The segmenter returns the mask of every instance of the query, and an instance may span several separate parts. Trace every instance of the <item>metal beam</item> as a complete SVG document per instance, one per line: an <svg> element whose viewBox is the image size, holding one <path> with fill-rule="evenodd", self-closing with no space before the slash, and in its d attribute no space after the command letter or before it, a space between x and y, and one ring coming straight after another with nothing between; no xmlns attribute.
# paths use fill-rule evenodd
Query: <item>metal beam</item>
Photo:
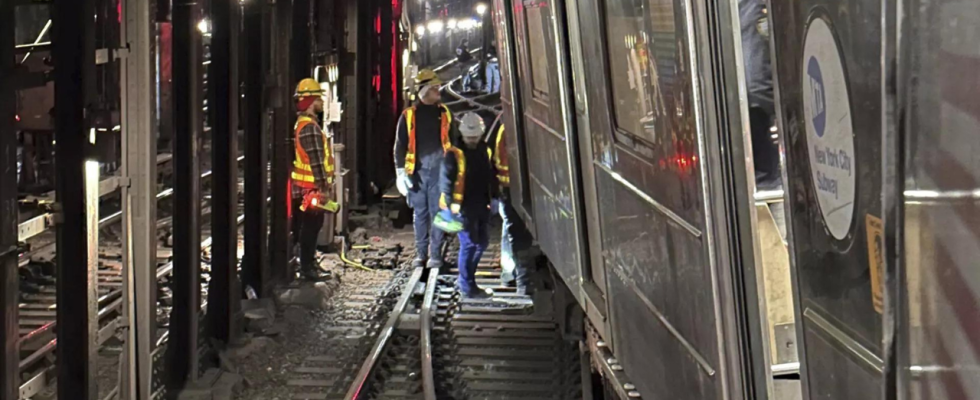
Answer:
<svg viewBox="0 0 980 400"><path fill-rule="evenodd" d="M13 73L14 66L15 24L12 4L8 1L0 1L0 324L0 341L3 347L0 351L0 399L15 399L19 396L18 309L18 270L16 248L18 240L17 176L16 159L17 139L14 125L15 105L15 94L10 77Z"/></svg>
<svg viewBox="0 0 980 400"><path fill-rule="evenodd" d="M197 27L201 17L201 6L194 0L178 0L173 3L173 79L175 134L174 143L174 257L173 306L168 349L169 383L174 387L179 387L198 376L199 360L198 348L199 316L201 300L200 224L201 204L199 153L202 128L202 77L200 68L202 51L201 33Z"/></svg>
<svg viewBox="0 0 980 400"><path fill-rule="evenodd" d="M288 209L286 188L289 184L289 173L294 156L292 125L296 114L291 104L293 89L290 66L295 57L291 44L293 33L293 0L276 1L275 11L276 21L274 42L276 85L275 90L279 101L275 105L274 129L272 131L273 149L271 174L272 195L271 214L272 233L269 238L270 264L273 268L274 280L285 281L288 268L287 250L289 246Z"/></svg>
<svg viewBox="0 0 980 400"><path fill-rule="evenodd" d="M123 258L125 290L124 313L127 329L120 398L124 400L148 400L152 398L153 361L152 353L155 347L157 282L155 268L157 260L156 221L157 199L157 169L158 165L155 114L155 86L154 50L155 36L153 18L155 11L146 0L123 0L122 48L128 49L128 55L121 65L121 112L123 167L122 175L128 178L129 185L122 185L124 244Z"/></svg>
<svg viewBox="0 0 980 400"><path fill-rule="evenodd" d="M265 22L265 5L259 1L246 2L244 15L245 43L251 44L245 48L245 108L244 112L245 144L246 157L249 161L245 168L245 253L243 261L243 279L245 284L251 287L261 295L265 295L265 286L269 277L265 273L267 242L267 185L268 143L265 136L267 132L263 126L265 115L263 76L264 72L263 51L266 46L263 33Z"/></svg>
<svg viewBox="0 0 980 400"><path fill-rule="evenodd" d="M238 60L240 0L213 0L211 6L212 31L210 77L213 110L215 118L212 130L213 173L212 182L212 269L209 291L208 314L212 337L228 344L234 333L234 313L236 300L241 298L238 288L237 261L237 249L238 231L237 227L238 151L238 105L239 93Z"/></svg>
<svg viewBox="0 0 980 400"><path fill-rule="evenodd" d="M56 2L52 9L55 74L55 107L57 183L56 194L61 220L57 230L57 334L59 342L57 353L57 382L59 399L95 400L97 396L95 376L96 371L98 323L97 312L97 250L98 162L88 159L94 143L94 135L90 135L86 119L87 109L94 97L95 38L94 33L94 5L92 0L62 0Z"/></svg>

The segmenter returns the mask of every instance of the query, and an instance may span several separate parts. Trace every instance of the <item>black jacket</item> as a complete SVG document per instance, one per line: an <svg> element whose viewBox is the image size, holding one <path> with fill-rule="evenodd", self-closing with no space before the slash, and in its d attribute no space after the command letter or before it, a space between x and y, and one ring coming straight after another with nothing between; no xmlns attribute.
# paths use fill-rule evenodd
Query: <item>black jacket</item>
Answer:
<svg viewBox="0 0 980 400"><path fill-rule="evenodd" d="M432 168L440 168L440 165L425 165L424 163L428 156L435 154L441 155L443 151L441 140L441 119L445 109L440 105L427 105L417 102L415 119L416 127L416 171ZM394 146L394 161L397 168L404 168L408 144L408 130L404 112L399 120L396 131L396 138ZM454 144L458 135L458 125L454 118L450 131L450 142Z"/></svg>
<svg viewBox="0 0 980 400"><path fill-rule="evenodd" d="M486 209L490 204L491 199L499 197L499 183L496 176L496 171L490 158L487 145L481 141L473 150L464 146L460 147L466 159L466 168L464 196L461 206L464 214L468 210ZM447 205L451 203L458 172L458 164L455 152L449 150L446 154L441 171L439 188L442 195L446 200Z"/></svg>

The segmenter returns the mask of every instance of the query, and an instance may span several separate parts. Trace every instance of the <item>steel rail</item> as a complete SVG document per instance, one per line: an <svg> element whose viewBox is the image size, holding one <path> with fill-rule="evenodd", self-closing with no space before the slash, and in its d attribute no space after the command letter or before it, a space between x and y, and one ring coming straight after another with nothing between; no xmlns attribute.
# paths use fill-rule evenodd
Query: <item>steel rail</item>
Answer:
<svg viewBox="0 0 980 400"><path fill-rule="evenodd" d="M436 394L434 373L432 359L432 341L431 337L432 319L433 310L435 305L434 299L439 276L438 269L431 269L429 273L425 294L421 310L420 324L421 336L420 344L421 350L422 373L424 400L437 400Z"/></svg>
<svg viewBox="0 0 980 400"><path fill-rule="evenodd" d="M19 368L21 371L41 360L42 358L51 353L57 348L57 338L55 338L28 356L19 363ZM116 311L122 306L122 299L120 298L105 307L100 308L98 315L100 320L111 312ZM54 321L45 326L38 329L19 339L21 342L32 336L38 336L43 333L49 331L55 326ZM158 280L166 276L172 271L173 266L172 261L157 268L157 276ZM24 380L21 386L21 392L24 393L32 383L35 378L46 373L48 369L44 369L30 378ZM106 294L100 298L100 303L122 294L122 290L116 290ZM202 251L211 245L211 236L202 241ZM240 214L237 219L237 225L241 225L245 218L245 214ZM169 330L162 335L159 345L166 341ZM202 301L202 309L206 308L207 301ZM107 326L111 326L111 322Z"/></svg>
<svg viewBox="0 0 980 400"><path fill-rule="evenodd" d="M398 321L421 278L424 268L419 266L414 271L406 284L398 301L390 313L386 323L380 332L376 341L371 351L359 370L348 391L345 396L345 400L354 400L359 399L367 383L385 350L390 343L390 339L394 337L395 329Z"/></svg>

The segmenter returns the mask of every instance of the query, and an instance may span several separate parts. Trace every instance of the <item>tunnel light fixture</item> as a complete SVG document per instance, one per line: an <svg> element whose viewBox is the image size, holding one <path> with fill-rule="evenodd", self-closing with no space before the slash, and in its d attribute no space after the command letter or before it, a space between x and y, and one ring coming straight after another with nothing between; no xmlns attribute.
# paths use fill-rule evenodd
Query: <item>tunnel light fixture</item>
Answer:
<svg viewBox="0 0 980 400"><path fill-rule="evenodd" d="M440 20L433 20L428 23L427 28L428 31L434 34L441 32L444 26L444 23Z"/></svg>
<svg viewBox="0 0 980 400"><path fill-rule="evenodd" d="M452 30L456 29L458 24L458 21L455 19L449 19L446 25L447 29Z"/></svg>
<svg viewBox="0 0 980 400"><path fill-rule="evenodd" d="M484 3L478 3L475 8L475 11L481 16L485 14L487 10L487 5Z"/></svg>
<svg viewBox="0 0 980 400"><path fill-rule="evenodd" d="M425 26L420 24L416 27L415 32L419 37L423 37L426 32L426 28Z"/></svg>
<svg viewBox="0 0 980 400"><path fill-rule="evenodd" d="M197 27L201 33L202 33L206 34L210 32L210 23L208 19L202 19L197 25Z"/></svg>

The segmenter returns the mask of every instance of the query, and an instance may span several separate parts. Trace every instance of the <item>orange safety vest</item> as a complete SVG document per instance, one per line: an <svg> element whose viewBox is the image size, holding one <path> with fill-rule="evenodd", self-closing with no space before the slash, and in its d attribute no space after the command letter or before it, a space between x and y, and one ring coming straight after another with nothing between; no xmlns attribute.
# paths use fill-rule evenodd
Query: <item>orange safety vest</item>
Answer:
<svg viewBox="0 0 980 400"><path fill-rule="evenodd" d="M415 121L416 107L414 106L406 109L404 113L408 131L408 142L407 151L405 157L405 170L409 176L414 173L416 160L416 125ZM448 108L444 105L440 105L444 110L441 120L441 131L440 133L441 141L444 152L448 151L452 146L449 136L452 119L452 114Z"/></svg>
<svg viewBox="0 0 980 400"><path fill-rule="evenodd" d="M497 170L497 177L501 187L508 187L510 182L509 168L508 163L506 149L506 143L504 137L504 126L502 123L498 131L495 146L493 160L495 166Z"/></svg>
<svg viewBox="0 0 980 400"><path fill-rule="evenodd" d="M456 157L458 169L457 170L457 176L454 185L451 202L447 202L444 194L440 195L439 205L442 210L448 209L453 213L459 213L464 197L466 170L466 159L463 150L452 146L446 151L453 153ZM491 149L487 148L488 160L492 159L492 154Z"/></svg>
<svg viewBox="0 0 980 400"><path fill-rule="evenodd" d="M291 177L295 185L307 189L317 189L313 172L310 164L310 160L309 156L303 148L299 139L299 135L302 129L311 123L319 127L316 121L312 118L302 114L298 118L294 128L295 142L295 154L294 167ZM321 131L324 143L325 160L323 164L327 178L327 184L332 184L334 177L334 161L331 146L326 134Z"/></svg>

